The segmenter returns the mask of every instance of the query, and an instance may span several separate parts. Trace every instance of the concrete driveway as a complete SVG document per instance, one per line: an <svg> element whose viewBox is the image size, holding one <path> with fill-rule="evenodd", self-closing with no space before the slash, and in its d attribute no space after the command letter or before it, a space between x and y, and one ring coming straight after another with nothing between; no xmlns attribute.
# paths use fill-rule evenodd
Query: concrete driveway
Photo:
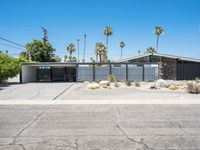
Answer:
<svg viewBox="0 0 200 150"><path fill-rule="evenodd" d="M89 105L42 106L18 106L0 106L0 150L30 150L34 149L43 150L112 150L162 150L166 149L175 150L200 150L200 105Z"/></svg>
<svg viewBox="0 0 200 150"><path fill-rule="evenodd" d="M55 82L57 83L37 83L19 84L7 84L9 85L5 87L1 87L0 94L0 100L51 100L55 99L58 95L65 91L73 85L75 83L61 83Z"/></svg>

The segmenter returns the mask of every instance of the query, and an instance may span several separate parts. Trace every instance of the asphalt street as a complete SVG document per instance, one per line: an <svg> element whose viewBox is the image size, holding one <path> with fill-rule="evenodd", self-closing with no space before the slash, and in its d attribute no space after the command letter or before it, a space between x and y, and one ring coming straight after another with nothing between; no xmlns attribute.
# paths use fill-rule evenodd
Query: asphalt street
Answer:
<svg viewBox="0 0 200 150"><path fill-rule="evenodd" d="M75 105L53 106L44 105L44 106L19 105L9 106L2 105L0 108L0 150L52 150L56 149L61 150L151 150L160 150L167 149L174 150L178 149L185 150L196 150L200 149L200 105Z"/></svg>

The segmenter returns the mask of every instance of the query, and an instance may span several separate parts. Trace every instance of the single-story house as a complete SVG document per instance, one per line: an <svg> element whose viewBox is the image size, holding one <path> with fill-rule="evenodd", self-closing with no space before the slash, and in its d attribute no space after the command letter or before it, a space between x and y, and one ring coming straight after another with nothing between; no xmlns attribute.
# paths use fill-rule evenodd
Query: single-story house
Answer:
<svg viewBox="0 0 200 150"><path fill-rule="evenodd" d="M160 77L160 78L164 79L179 80L189 80L193 79L198 78L200 77L200 59L196 59L178 56L162 54L158 53L153 53L155 54L146 54L133 57L132 57L118 61L117 62L129 63L136 62L144 63L148 62L150 63L155 62L159 63Z"/></svg>
<svg viewBox="0 0 200 150"><path fill-rule="evenodd" d="M22 83L35 82L57 82L59 81L66 82L93 81L108 80L109 75L114 75L117 81L124 81L128 80L135 81L149 81L156 80L160 78L159 73L158 63L134 63L136 62L130 63L78 63L72 62L25 62L27 63L22 63L22 69L20 77L20 82Z"/></svg>

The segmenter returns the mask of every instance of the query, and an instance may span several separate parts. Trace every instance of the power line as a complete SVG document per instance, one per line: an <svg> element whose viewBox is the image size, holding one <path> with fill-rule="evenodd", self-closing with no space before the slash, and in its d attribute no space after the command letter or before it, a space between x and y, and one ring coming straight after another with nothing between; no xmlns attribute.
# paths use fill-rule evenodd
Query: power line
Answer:
<svg viewBox="0 0 200 150"><path fill-rule="evenodd" d="M21 48L9 45L4 43L0 43L0 45L2 45L8 47L18 49L23 50L25 49Z"/></svg>
<svg viewBox="0 0 200 150"><path fill-rule="evenodd" d="M15 45L17 45L21 47L26 47L24 45L14 42L4 38L0 37L1 40L11 43Z"/></svg>

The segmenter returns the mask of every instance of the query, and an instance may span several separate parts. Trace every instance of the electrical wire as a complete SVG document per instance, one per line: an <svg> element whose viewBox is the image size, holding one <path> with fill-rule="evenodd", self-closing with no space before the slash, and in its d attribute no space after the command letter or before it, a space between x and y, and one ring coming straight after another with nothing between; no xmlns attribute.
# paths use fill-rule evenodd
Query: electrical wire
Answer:
<svg viewBox="0 0 200 150"><path fill-rule="evenodd" d="M17 45L21 47L26 47L24 45L17 43L7 39L0 37L0 41L1 40L8 42L12 44Z"/></svg>

